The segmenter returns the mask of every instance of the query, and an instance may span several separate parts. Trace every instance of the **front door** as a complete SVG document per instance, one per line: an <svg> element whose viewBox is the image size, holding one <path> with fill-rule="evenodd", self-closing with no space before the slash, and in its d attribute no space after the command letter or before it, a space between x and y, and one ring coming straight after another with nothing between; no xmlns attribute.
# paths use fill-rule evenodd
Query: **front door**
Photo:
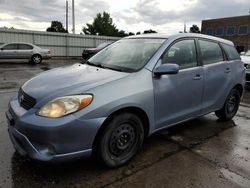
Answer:
<svg viewBox="0 0 250 188"><path fill-rule="evenodd" d="M155 101L155 121L156 129L180 122L196 116L200 115L201 111L203 86L204 82L203 75L203 68L198 65L197 56L197 52L195 43L195 39L183 39L183 40L175 42L171 47L167 49L158 63L174 63L179 65L180 69L179 73L172 75L164 75L159 78L155 77L153 78Z"/></svg>

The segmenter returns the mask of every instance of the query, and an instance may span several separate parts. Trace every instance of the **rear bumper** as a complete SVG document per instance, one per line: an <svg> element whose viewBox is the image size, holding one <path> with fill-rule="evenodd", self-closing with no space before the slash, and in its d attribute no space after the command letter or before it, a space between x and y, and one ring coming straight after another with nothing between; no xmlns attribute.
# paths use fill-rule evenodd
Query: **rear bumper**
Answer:
<svg viewBox="0 0 250 188"><path fill-rule="evenodd" d="M47 55L43 55L42 58L45 59L51 59L52 57L52 55L50 54L45 54Z"/></svg>
<svg viewBox="0 0 250 188"><path fill-rule="evenodd" d="M19 154L29 157L36 160L43 161L53 162L71 160L78 158L85 158L91 156L93 143L96 135L105 118L100 118L85 120L79 119L72 115L61 118L54 119L41 117L36 115L37 109L31 109L27 111L20 106L16 98L13 98L9 104L9 109L6 113L6 117L8 122L8 132L13 145Z"/></svg>

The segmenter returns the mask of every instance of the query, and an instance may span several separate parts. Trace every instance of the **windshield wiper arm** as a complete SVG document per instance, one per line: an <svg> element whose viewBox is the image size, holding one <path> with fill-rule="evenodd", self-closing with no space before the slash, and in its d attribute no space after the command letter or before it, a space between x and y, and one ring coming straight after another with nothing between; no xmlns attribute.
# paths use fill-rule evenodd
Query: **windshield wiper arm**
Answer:
<svg viewBox="0 0 250 188"><path fill-rule="evenodd" d="M84 62L89 65L101 68L105 68L102 64L98 63L98 64L93 63L89 61Z"/></svg>

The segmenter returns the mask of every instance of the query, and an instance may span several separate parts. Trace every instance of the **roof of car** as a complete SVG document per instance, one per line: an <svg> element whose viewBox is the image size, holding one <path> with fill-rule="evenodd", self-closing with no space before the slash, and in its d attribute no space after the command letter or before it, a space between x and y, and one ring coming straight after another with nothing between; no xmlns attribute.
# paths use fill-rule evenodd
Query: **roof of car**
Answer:
<svg viewBox="0 0 250 188"><path fill-rule="evenodd" d="M146 34L136 35L125 37L128 38L151 38L168 39L172 38L175 39L188 37L192 37L203 38L218 41L226 44L233 45L235 45L231 41L216 37L208 35L193 33L179 33L174 35L170 35L157 33L152 33L154 34Z"/></svg>
<svg viewBox="0 0 250 188"><path fill-rule="evenodd" d="M24 44L33 45L35 44L23 42L8 42L10 43L5 43L5 45L8 44Z"/></svg>

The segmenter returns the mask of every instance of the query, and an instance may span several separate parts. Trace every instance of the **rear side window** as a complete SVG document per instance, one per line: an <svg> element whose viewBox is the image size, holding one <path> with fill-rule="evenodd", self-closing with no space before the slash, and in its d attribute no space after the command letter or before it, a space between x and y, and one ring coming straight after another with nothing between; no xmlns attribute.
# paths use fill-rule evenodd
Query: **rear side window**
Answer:
<svg viewBox="0 0 250 188"><path fill-rule="evenodd" d="M30 45L26 44L18 44L20 50L25 50L32 49L34 48Z"/></svg>
<svg viewBox="0 0 250 188"><path fill-rule="evenodd" d="M223 61L223 53L218 43L210 41L200 40L199 41L201 52L202 60L204 65L216 63Z"/></svg>
<svg viewBox="0 0 250 188"><path fill-rule="evenodd" d="M240 56L234 46L231 46L226 44L222 44L222 46L226 53L227 54L228 60L233 60L240 59Z"/></svg>

